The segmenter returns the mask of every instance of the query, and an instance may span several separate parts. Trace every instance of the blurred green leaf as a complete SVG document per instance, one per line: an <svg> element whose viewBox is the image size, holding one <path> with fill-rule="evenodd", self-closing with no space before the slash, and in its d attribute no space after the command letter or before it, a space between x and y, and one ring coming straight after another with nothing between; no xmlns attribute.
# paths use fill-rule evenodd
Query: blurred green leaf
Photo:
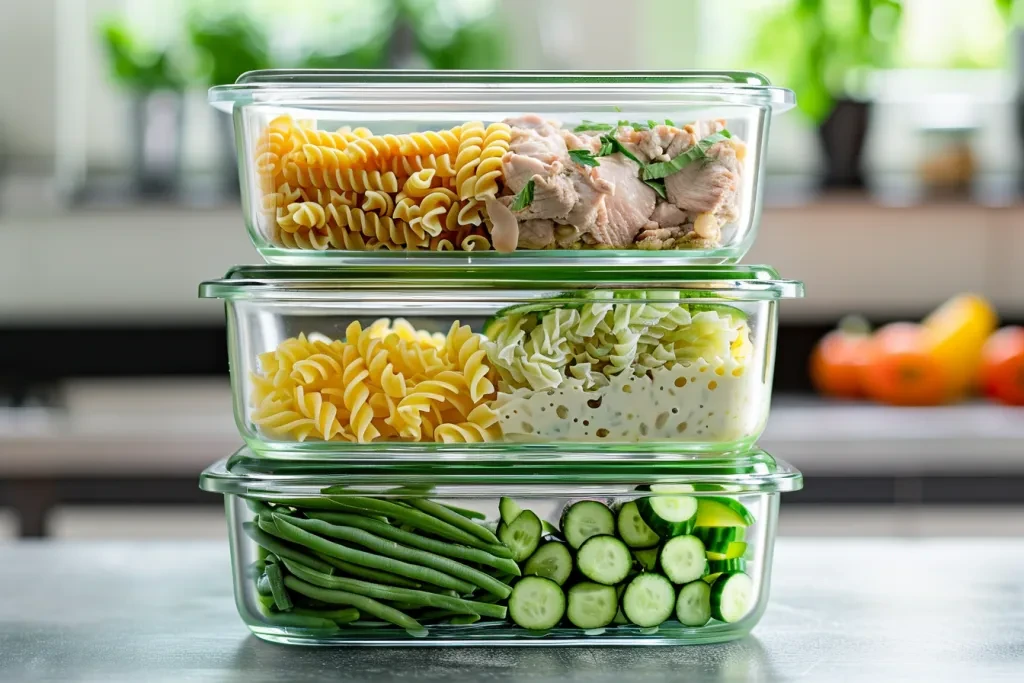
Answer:
<svg viewBox="0 0 1024 683"><path fill-rule="evenodd" d="M399 4L400 12L415 35L417 49L432 69L494 69L504 66L505 49L504 34L496 17L497 3L487 0L402 0Z"/></svg>
<svg viewBox="0 0 1024 683"><path fill-rule="evenodd" d="M262 30L244 14L238 13L217 17L211 17L193 13L188 22L189 41L196 50L199 63L199 75L208 85L232 84L241 74L251 70L271 68L271 61L267 39Z"/></svg>
<svg viewBox="0 0 1024 683"><path fill-rule="evenodd" d="M773 79L790 87L796 92L798 107L814 123L821 123L830 113L837 97L857 95L867 69L888 67L892 62L892 38L897 33L902 13L902 0L793 0L764 17L752 45L750 58Z"/></svg>
<svg viewBox="0 0 1024 683"><path fill-rule="evenodd" d="M158 90L181 90L184 86L184 79L174 64L167 51L160 51L142 43L123 20L118 18L110 18L100 24L100 31L104 46L107 53L114 80L129 89L140 92L150 92Z"/></svg>

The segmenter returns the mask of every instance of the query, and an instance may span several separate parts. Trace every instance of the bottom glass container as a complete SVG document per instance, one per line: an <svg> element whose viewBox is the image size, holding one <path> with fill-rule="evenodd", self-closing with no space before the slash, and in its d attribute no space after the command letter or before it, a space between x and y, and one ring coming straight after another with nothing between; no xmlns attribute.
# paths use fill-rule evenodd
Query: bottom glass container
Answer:
<svg viewBox="0 0 1024 683"><path fill-rule="evenodd" d="M201 487L225 495L236 604L243 619L256 636L276 642L317 645L458 645L689 644L719 642L742 637L756 625L767 606L779 494L801 488L801 473L758 450L714 459L606 456L588 461L527 456L438 462L395 458L314 463L272 463L243 451L203 472Z"/></svg>

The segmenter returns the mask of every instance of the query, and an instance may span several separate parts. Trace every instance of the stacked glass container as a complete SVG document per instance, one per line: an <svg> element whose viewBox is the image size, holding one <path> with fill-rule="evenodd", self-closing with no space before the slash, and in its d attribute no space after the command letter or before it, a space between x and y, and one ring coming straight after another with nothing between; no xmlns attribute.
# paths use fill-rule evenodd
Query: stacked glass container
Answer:
<svg viewBox="0 0 1024 683"><path fill-rule="evenodd" d="M234 116L246 226L267 266L235 267L221 280L203 283L200 296L225 299L235 416L245 447L205 471L200 484L226 496L237 607L254 634L273 641L316 644L683 644L721 641L743 636L757 623L767 603L779 493L800 488L800 473L755 448L769 412L779 300L802 295L802 286L767 267L734 265L753 243L759 218L762 164L771 114L792 107L793 95L750 73L655 73L266 71L211 90L211 101Z"/></svg>

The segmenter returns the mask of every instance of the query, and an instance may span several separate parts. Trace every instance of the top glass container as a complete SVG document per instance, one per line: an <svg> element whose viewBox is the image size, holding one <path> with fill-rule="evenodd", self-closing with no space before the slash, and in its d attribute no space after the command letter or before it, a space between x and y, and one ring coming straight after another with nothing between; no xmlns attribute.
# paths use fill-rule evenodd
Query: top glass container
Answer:
<svg viewBox="0 0 1024 683"><path fill-rule="evenodd" d="M235 84L210 89L211 104L233 114L245 221L257 250L270 263L313 265L408 260L449 265L470 260L503 265L638 260L651 264L726 263L738 261L753 244L759 217L763 159L771 115L793 107L793 92L772 86L763 75L745 72L578 72L271 70L244 73Z"/></svg>

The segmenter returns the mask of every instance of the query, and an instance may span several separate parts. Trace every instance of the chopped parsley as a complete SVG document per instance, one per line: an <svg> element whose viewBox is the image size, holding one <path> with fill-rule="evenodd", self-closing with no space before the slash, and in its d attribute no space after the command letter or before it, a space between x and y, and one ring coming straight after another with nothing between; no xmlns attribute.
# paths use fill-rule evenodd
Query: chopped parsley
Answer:
<svg viewBox="0 0 1024 683"><path fill-rule="evenodd" d="M731 138L731 135L728 130L723 130L703 138L687 150L669 161L650 164L642 168L641 178L646 181L665 177L681 170L693 162L706 157L708 149L715 144Z"/></svg>
<svg viewBox="0 0 1024 683"><path fill-rule="evenodd" d="M600 165L599 162L591 151L586 149L575 149L573 150L569 150L568 153L573 162L579 165L595 167Z"/></svg>
<svg viewBox="0 0 1024 683"><path fill-rule="evenodd" d="M516 196L509 208L514 212L522 211L530 205L533 201L535 184L532 178Z"/></svg>
<svg viewBox="0 0 1024 683"><path fill-rule="evenodd" d="M615 126L605 123L600 123L583 119L580 124L573 129L573 133L577 133L590 131L605 132L614 130Z"/></svg>

